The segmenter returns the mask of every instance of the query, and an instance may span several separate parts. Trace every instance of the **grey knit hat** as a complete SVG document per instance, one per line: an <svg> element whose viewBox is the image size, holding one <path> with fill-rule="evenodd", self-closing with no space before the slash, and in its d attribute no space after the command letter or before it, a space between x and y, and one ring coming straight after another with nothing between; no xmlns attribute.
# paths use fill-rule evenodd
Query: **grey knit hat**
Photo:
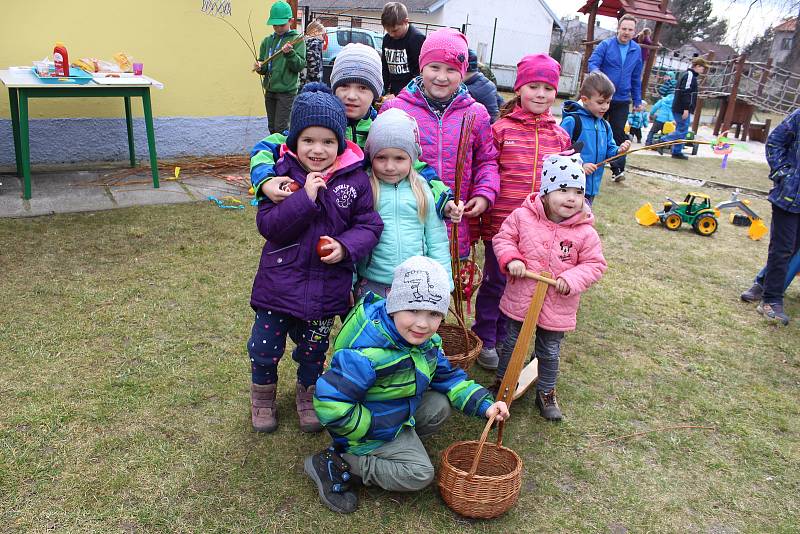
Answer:
<svg viewBox="0 0 800 534"><path fill-rule="evenodd" d="M370 160L382 150L386 148L396 148L405 151L415 163L422 155L418 126L416 120L404 111L398 108L391 108L377 116L371 126L364 149L366 155Z"/></svg>
<svg viewBox="0 0 800 534"><path fill-rule="evenodd" d="M377 100L383 93L384 87L383 82L381 57L373 47L359 43L350 43L341 50L335 59L330 76L331 86L334 92L338 86L348 83L358 83L369 87L373 93L373 98Z"/></svg>
<svg viewBox="0 0 800 534"><path fill-rule="evenodd" d="M552 155L546 158L543 164L540 191L543 196L554 190L572 187L585 190L586 177L583 168L583 162L578 153L570 155Z"/></svg>
<svg viewBox="0 0 800 534"><path fill-rule="evenodd" d="M446 316L450 300L450 284L449 277L442 265L428 257L414 256L401 263L395 270L391 290L387 298L386 311L390 314L400 311L409 310L427 310L439 312Z"/></svg>

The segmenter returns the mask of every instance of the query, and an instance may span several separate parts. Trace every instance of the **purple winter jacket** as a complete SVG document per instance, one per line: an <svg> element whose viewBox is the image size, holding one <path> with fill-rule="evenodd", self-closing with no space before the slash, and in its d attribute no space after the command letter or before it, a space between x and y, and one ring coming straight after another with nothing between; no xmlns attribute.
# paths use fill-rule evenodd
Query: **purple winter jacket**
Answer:
<svg viewBox="0 0 800 534"><path fill-rule="evenodd" d="M252 289L251 306L283 312L306 321L347 313L349 306L349 298L356 262L367 256L377 243L384 225L373 207L373 196L368 177L363 168L363 153L358 146L348 141L346 150L337 160L337 169L327 182L327 189L319 189L316 202L312 202L303 189L298 190L276 205L266 198L260 202L256 220L259 231L266 240ZM342 262L331 265L322 262L316 252L317 242L322 235L333 237L344 246L346 253ZM286 152L275 165L275 175L290 177L301 185L305 184L307 172L291 153Z"/></svg>

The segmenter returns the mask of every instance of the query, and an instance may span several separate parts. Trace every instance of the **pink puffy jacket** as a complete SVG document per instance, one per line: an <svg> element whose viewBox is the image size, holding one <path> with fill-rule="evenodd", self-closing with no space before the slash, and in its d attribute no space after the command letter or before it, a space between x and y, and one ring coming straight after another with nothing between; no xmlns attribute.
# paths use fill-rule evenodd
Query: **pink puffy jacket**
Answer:
<svg viewBox="0 0 800 534"><path fill-rule="evenodd" d="M559 295L553 286L548 288L537 326L554 331L575 330L580 294L600 278L607 267L600 239L593 226L594 218L590 211L581 211L559 224L552 222L547 217L539 194L531 194L505 221L493 240L493 247L503 274L507 274L506 266L513 260L520 260L525 263L528 270L533 272L548 271L556 278L564 278L571 290L568 295ZM500 304L501 312L518 321L524 321L537 281L509 277Z"/></svg>
<svg viewBox="0 0 800 534"><path fill-rule="evenodd" d="M471 149L466 153L461 191L461 198L464 203L476 196L484 196L492 207L499 190L499 179L497 163L497 151L493 145L489 114L485 107L473 100L462 83L455 98L440 119L430 108L422 93L418 78L407 86L396 98L389 100L382 105L380 112L393 108L399 108L411 115L418 122L422 152L421 160L432 167L446 185L453 189L462 117L468 114L475 114L475 120L471 133ZM469 221L465 216L459 226L459 253L462 258L469 255L471 241ZM448 222L448 235L451 226Z"/></svg>

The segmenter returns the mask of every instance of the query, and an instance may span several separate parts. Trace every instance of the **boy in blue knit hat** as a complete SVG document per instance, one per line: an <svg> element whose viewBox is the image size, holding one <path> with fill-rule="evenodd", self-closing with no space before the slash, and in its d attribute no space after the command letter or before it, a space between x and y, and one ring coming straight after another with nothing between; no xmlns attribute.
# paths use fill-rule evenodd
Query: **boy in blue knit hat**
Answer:
<svg viewBox="0 0 800 534"><path fill-rule="evenodd" d="M254 431L271 432L277 428L276 398L279 362L284 353L287 334L297 346L291 356L298 364L296 391L296 404L301 432L318 432L321 428L312 404L316 380L323 371L330 332L335 316L345 314L350 306L350 293L356 262L366 257L378 242L384 224L373 208L372 188L363 166L363 153L357 145L344 139L346 120L342 104L324 84L310 83L297 95L292 110L290 131L275 167L284 176L288 176L296 186L291 194L277 204L266 198L259 203L256 225L266 241L253 285L250 303L256 315L248 345L251 368L251 414Z"/></svg>

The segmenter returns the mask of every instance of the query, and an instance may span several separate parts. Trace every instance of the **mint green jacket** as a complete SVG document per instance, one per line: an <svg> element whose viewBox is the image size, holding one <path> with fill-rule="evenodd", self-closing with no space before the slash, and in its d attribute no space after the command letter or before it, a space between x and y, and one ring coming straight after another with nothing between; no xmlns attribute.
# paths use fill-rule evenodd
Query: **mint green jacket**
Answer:
<svg viewBox="0 0 800 534"><path fill-rule="evenodd" d="M418 218L417 201L407 178L396 184L390 184L379 181L379 202L376 208L385 225L378 244L369 256L358 263L357 270L360 277L384 284L392 284L394 268L410 257L419 255L426 256L440 263L449 274L451 270L448 235L444 223L436 214L433 194L427 186L423 187L429 201L424 224Z"/></svg>

